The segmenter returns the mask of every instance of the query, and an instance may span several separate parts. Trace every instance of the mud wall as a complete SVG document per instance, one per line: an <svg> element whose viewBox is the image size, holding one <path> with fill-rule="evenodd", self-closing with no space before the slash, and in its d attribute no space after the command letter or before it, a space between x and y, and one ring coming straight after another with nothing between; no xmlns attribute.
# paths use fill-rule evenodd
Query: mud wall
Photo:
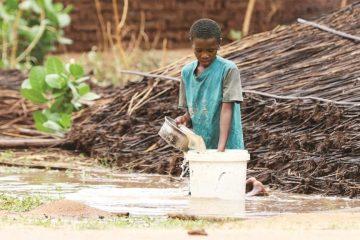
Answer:
<svg viewBox="0 0 360 240"><path fill-rule="evenodd" d="M223 29L225 39L231 29L237 30L241 30L247 6L248 0L129 0L129 9L126 23L129 29L136 33L139 28L142 11L145 17L145 31L148 37L150 43L155 43L156 47L160 47L164 38L168 39L168 48L189 47L187 32L193 21L203 17L208 17L213 19L220 23ZM251 22L250 29L250 33L257 33L272 29L278 25L293 23L299 16L308 19L339 9L342 0L257 0ZM93 46L103 42L103 40L95 3L95 0L58 0L66 4L71 4L75 7L72 13L72 24L66 31L66 35L75 41L72 45L67 47L67 51L87 51ZM99 0L101 7L101 11L104 21L104 25L114 25L114 19L113 4L112 0ZM118 8L121 15L123 5L123 0L118 0ZM354 2L358 0L348 0L348 3Z"/></svg>

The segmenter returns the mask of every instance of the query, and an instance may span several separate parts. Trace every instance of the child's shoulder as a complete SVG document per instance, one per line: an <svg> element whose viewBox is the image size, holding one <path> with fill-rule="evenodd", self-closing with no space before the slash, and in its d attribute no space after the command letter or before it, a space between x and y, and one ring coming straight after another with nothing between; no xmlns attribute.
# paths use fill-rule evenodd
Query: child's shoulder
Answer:
<svg viewBox="0 0 360 240"><path fill-rule="evenodd" d="M195 61L190 62L184 65L182 69L182 74L186 74L190 72L194 71L194 65L195 67L197 63L196 59Z"/></svg>
<svg viewBox="0 0 360 240"><path fill-rule="evenodd" d="M237 65L232 61L224 58L220 56L217 56L217 58L218 62L224 66L225 68L230 69L237 69Z"/></svg>

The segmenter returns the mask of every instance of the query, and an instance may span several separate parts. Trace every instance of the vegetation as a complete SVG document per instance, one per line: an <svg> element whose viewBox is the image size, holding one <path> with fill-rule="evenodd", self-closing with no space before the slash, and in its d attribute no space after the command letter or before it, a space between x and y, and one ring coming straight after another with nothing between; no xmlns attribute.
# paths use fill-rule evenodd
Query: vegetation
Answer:
<svg viewBox="0 0 360 240"><path fill-rule="evenodd" d="M0 31L1 53L0 68L30 68L31 65L42 64L45 56L49 52L55 49L55 44L70 44L71 40L64 37L64 33L63 28L70 24L70 16L68 15L71 10L71 6L64 7L62 3L55 3L51 0L5 0L0 3Z"/></svg>
<svg viewBox="0 0 360 240"><path fill-rule="evenodd" d="M90 86L84 82L89 78L84 76L84 71L81 65L74 63L69 63L65 64L59 59L55 57L49 57L45 63L45 66L37 66L32 68L29 74L29 78L24 81L21 87L21 92L22 96L36 104L45 104L48 106L44 109L33 113L36 128L40 131L61 135L70 129L72 122L72 112L79 110L84 104L91 104L93 100L94 100L100 97L98 95L90 91Z"/></svg>
<svg viewBox="0 0 360 240"><path fill-rule="evenodd" d="M96 84L101 85L107 85L112 84L118 86L124 86L128 81L135 80L139 78L139 76L136 76L127 74L123 74L122 71L126 69L136 69L137 71L148 72L158 68L165 64L169 63L168 59L163 57L164 51L154 49L145 51L140 49L132 50L125 50L127 55L127 66L125 66L123 61L122 61L116 56L114 56L112 52L97 51L95 47L94 49L82 57L82 61L87 70L92 71L93 74L92 79Z"/></svg>
<svg viewBox="0 0 360 240"><path fill-rule="evenodd" d="M5 194L0 194L0 210L4 210L14 212L23 212L31 210L50 200L52 199L44 197L36 196L27 196L20 198L12 196Z"/></svg>

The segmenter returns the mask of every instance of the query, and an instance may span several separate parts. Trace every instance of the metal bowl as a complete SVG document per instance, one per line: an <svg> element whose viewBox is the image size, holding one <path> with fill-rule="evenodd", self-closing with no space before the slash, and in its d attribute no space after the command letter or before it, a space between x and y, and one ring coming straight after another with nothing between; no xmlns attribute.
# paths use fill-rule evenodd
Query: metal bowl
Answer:
<svg viewBox="0 0 360 240"><path fill-rule="evenodd" d="M171 118L169 117L165 117L165 120L158 134L170 145L180 150L185 152L189 150L188 145L189 147L189 141L187 137L177 125L175 121Z"/></svg>

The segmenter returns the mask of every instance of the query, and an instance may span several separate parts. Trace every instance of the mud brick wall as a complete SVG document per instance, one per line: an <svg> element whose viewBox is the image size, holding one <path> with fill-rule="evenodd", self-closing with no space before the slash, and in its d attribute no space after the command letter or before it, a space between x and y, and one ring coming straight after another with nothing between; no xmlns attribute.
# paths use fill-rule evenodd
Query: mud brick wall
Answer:
<svg viewBox="0 0 360 240"><path fill-rule="evenodd" d="M188 47L188 29L195 20L204 17L212 18L221 24L225 39L230 29L241 30L247 6L248 0L129 0L129 9L126 24L136 32L140 24L140 18L141 12L144 12L146 22L145 27L145 31L151 43L158 36L160 39L156 47L161 47L162 39L166 38L168 41L168 48L173 48ZM339 8L342 0L257 0L251 22L250 33L256 33L270 30L281 24L288 24L294 22L299 17L310 19L317 17L335 10ZM67 47L67 51L86 51L90 50L92 46L97 45L102 42L102 35L94 0L57 0L66 4L71 4L75 7L72 13L72 24L66 31L67 36L74 40L73 45ZM101 11L104 18L105 24L110 23L114 26L114 18L112 0L100 0L102 10ZM123 8L123 0L118 0L119 10L120 16ZM354 2L358 0L348 0L348 3Z"/></svg>

